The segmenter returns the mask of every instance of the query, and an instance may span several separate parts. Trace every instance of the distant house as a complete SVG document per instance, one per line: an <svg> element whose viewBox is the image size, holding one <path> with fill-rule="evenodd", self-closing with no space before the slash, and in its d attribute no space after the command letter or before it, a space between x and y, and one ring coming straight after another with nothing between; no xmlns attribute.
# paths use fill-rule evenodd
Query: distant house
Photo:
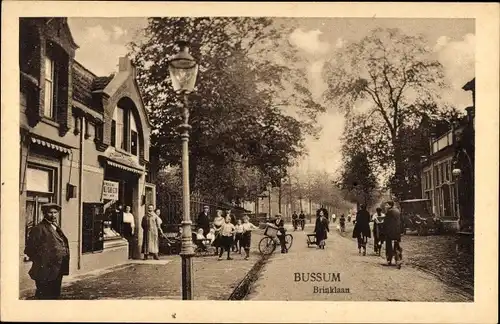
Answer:
<svg viewBox="0 0 500 324"><path fill-rule="evenodd" d="M459 219L461 228L473 226L474 214L474 124L475 99L473 99L474 105L466 109L467 115L454 125L449 125L444 132L436 133L429 138L429 154L421 160L422 197L431 200L432 211L437 217ZM463 86L464 90L473 92L473 98L475 98L475 78Z"/></svg>

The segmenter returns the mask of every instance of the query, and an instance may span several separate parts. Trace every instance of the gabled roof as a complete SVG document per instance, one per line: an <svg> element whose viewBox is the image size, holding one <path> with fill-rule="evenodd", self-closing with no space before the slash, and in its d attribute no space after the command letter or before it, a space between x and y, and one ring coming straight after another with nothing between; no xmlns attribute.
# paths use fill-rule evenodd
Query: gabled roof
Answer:
<svg viewBox="0 0 500 324"><path fill-rule="evenodd" d="M475 78L473 78L473 79L465 84L462 88L463 90L468 91L474 91L475 89Z"/></svg>

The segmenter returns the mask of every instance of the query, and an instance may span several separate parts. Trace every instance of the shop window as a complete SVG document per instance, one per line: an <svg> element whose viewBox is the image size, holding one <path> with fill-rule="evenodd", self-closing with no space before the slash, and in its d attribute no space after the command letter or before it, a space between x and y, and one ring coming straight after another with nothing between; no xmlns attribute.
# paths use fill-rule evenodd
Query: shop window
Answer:
<svg viewBox="0 0 500 324"><path fill-rule="evenodd" d="M55 185L57 182L57 174L56 170L52 168L48 168L29 164L26 170L26 190L27 190L25 206L25 243L33 226L37 225L43 218L41 207L44 204L56 201L56 194ZM26 256L25 260L29 260Z"/></svg>
<svg viewBox="0 0 500 324"><path fill-rule="evenodd" d="M88 253L102 251L104 242L104 230L103 226L104 210L102 203L83 203L82 237L82 253Z"/></svg>
<svg viewBox="0 0 500 324"><path fill-rule="evenodd" d="M45 58L45 72L44 79L45 77L44 100L44 116L51 119L55 119L56 113L55 109L56 107L55 101L56 97L56 89L55 84L56 74L55 63L52 57L47 55Z"/></svg>

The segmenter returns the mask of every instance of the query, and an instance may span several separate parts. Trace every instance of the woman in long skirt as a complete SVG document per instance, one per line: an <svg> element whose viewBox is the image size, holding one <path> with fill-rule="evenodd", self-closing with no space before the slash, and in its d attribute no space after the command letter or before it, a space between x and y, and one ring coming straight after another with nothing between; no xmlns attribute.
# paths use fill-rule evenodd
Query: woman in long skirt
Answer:
<svg viewBox="0 0 500 324"><path fill-rule="evenodd" d="M327 232L329 232L329 226L328 221L324 214L323 210L320 209L318 213L318 217L317 217L314 231L316 236L316 242L318 246L320 249L324 249L325 245L325 241L327 238Z"/></svg>
<svg viewBox="0 0 500 324"><path fill-rule="evenodd" d="M216 255L218 255L219 251L219 249L223 249L221 242L221 230L222 226L225 222L225 218L222 215L222 210L217 210L216 212L216 216L214 219L213 223L213 227L215 231L215 238L212 244L216 249L215 254Z"/></svg>
<svg viewBox="0 0 500 324"><path fill-rule="evenodd" d="M144 233L143 237L142 252L144 255L144 260L147 260L149 255L152 254L155 260L159 260L158 254L159 252L159 233L164 237L166 237L161 228L162 221L160 217L154 212L154 206L149 204L147 213L142 219L141 226L143 229Z"/></svg>
<svg viewBox="0 0 500 324"><path fill-rule="evenodd" d="M366 205L361 205L357 213L356 217L356 221L352 237L357 238L358 246L359 253L361 254L361 249L363 249L363 255L366 255L366 245L368 240L371 236L371 232L369 223L370 221L370 214L366 209Z"/></svg>

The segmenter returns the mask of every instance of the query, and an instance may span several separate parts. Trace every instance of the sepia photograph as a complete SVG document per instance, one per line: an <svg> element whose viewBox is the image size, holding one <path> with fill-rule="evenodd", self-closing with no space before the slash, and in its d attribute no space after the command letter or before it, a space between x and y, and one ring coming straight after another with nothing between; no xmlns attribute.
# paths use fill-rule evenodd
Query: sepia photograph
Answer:
<svg viewBox="0 0 500 324"><path fill-rule="evenodd" d="M341 17L261 15L171 15L162 12L141 16L139 10L135 16L21 15L18 19L18 67L18 101L18 124L8 126L17 133L19 146L3 152L19 158L9 171L18 175L19 205L9 211L19 215L17 257L19 268L18 301L45 300L156 300L245 301L350 302L407 302L450 303L454 305L473 305L477 300L477 228L476 111L477 20L469 17ZM498 117L497 126L491 146L498 147ZM492 160L498 169L498 148Z"/></svg>

